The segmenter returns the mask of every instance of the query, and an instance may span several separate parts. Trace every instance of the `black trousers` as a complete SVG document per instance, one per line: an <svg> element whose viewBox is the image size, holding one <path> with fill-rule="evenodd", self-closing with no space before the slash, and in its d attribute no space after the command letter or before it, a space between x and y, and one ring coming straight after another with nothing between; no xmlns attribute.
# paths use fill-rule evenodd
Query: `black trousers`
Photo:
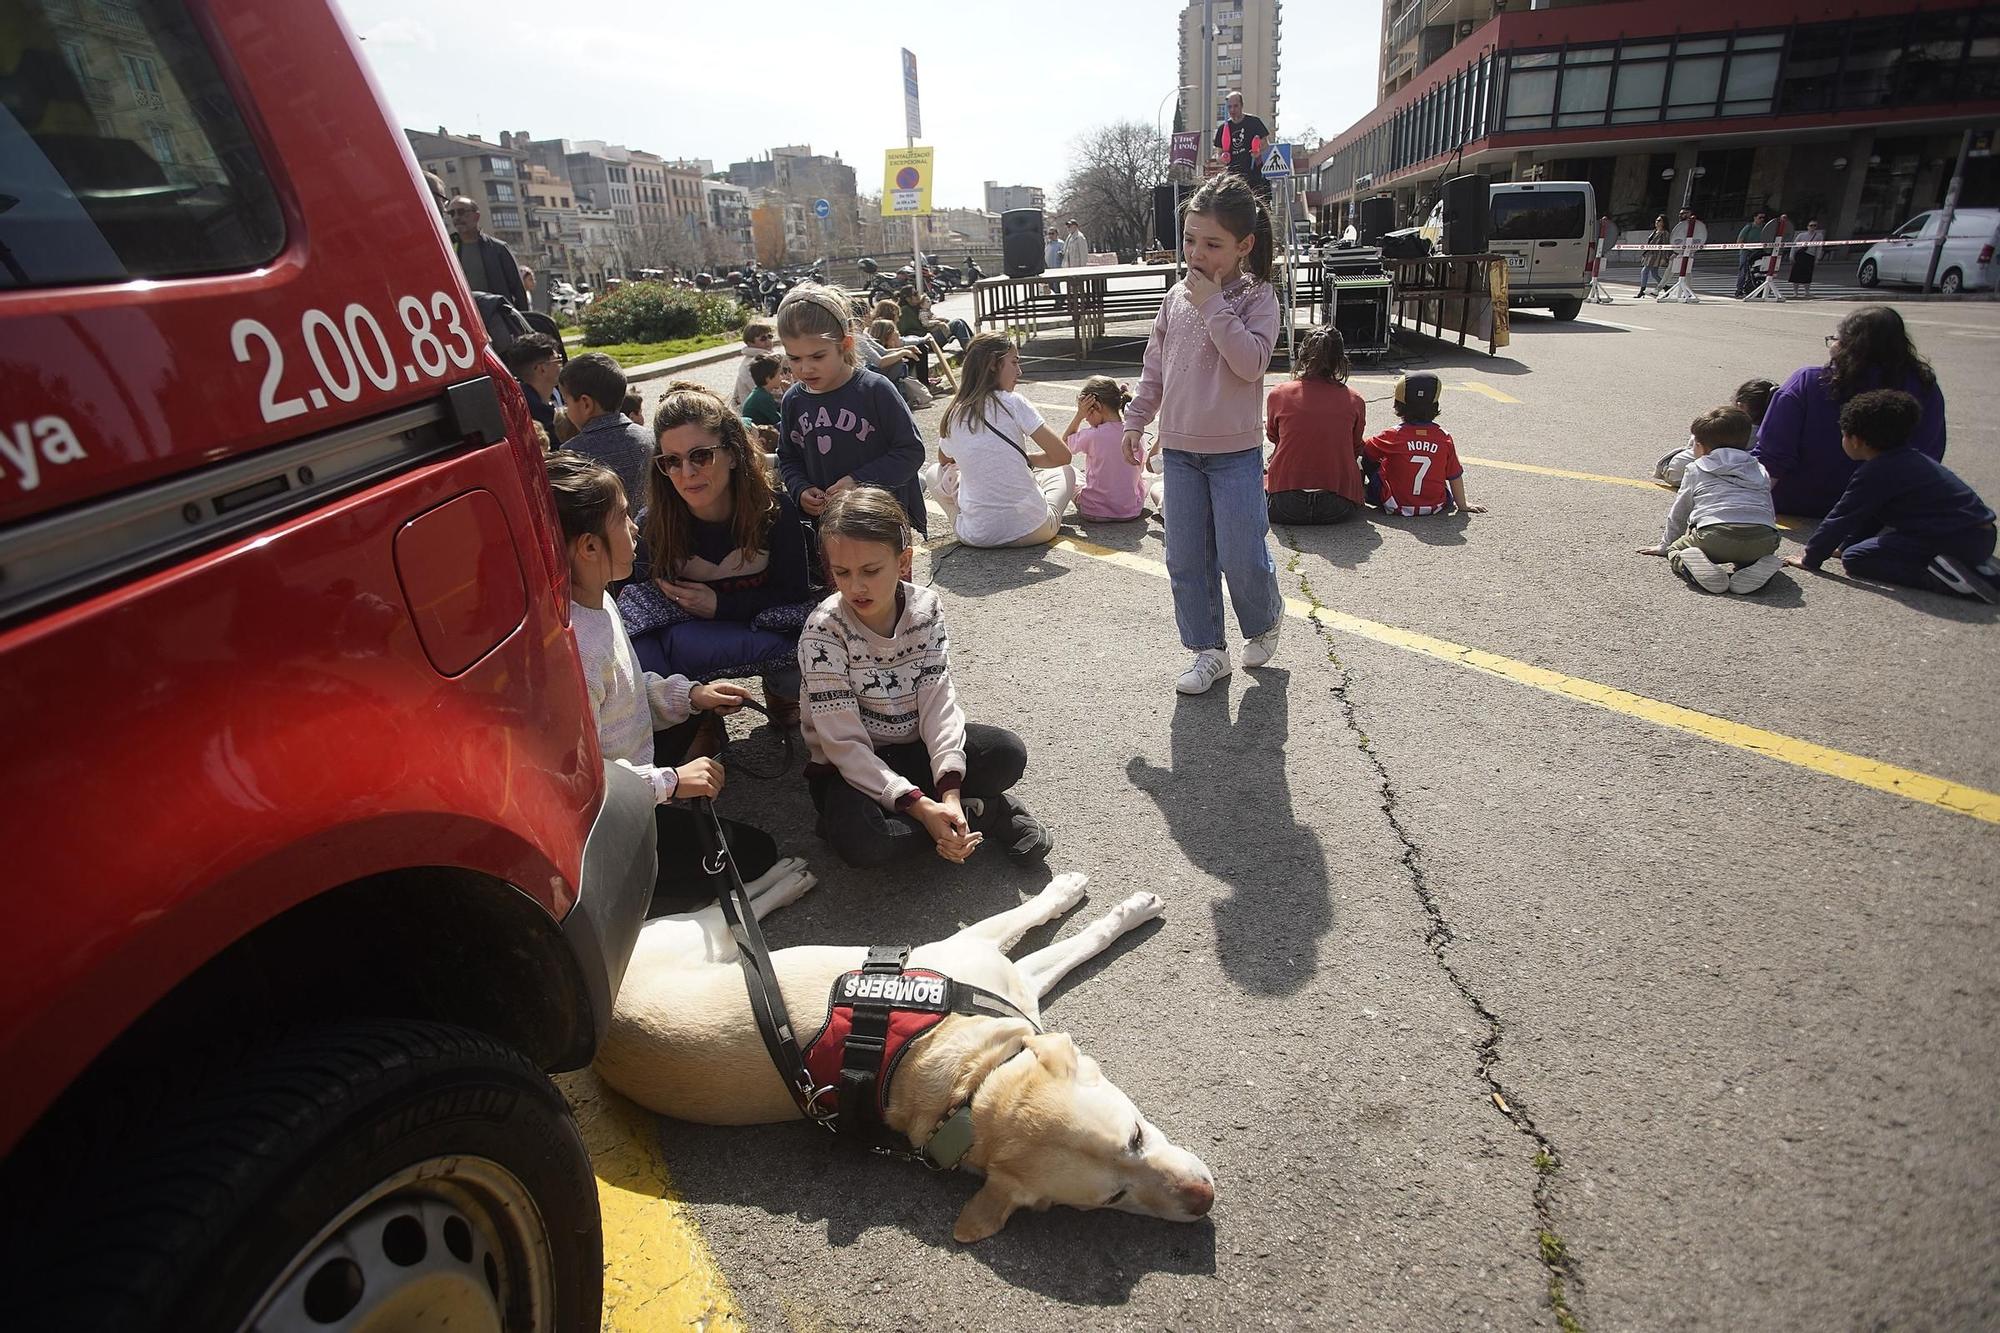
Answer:
<svg viewBox="0 0 2000 1333"><path fill-rule="evenodd" d="M689 910L716 899L728 884L727 874L709 874L704 868L704 845L695 811L688 805L663 805L655 808L657 864L654 898L648 917ZM778 860L776 841L760 828L724 817L719 821L739 874L746 883L766 874ZM699 714L671 728L655 732L655 762L676 767L683 762L700 722Z"/></svg>
<svg viewBox="0 0 2000 1333"><path fill-rule="evenodd" d="M1353 517L1361 507L1334 491L1292 490L1270 493L1267 497L1269 522L1290 525L1322 525L1343 522Z"/></svg>
<svg viewBox="0 0 2000 1333"><path fill-rule="evenodd" d="M858 867L879 867L909 852L930 850L935 844L920 822L908 815L890 811L848 784L837 772L813 775L808 781L813 802L820 814L819 831L845 863ZM966 772L960 789L962 798L980 798L988 806L979 819L969 821L977 831L1001 826L1012 813L1011 799L1002 798L1024 775L1027 755L1024 743L1011 730L969 722L966 727ZM878 748L877 755L893 770L915 784L930 798L938 799L928 748L921 740Z"/></svg>

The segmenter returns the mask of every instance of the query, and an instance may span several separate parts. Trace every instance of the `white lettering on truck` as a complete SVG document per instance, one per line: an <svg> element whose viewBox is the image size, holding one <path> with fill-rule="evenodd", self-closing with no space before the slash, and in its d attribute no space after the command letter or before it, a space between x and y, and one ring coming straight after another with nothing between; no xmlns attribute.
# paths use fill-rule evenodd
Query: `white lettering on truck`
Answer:
<svg viewBox="0 0 2000 1333"><path fill-rule="evenodd" d="M20 475L15 479L21 491L33 491L41 481L41 464L59 465L82 460L86 455L71 426L64 418L44 415L29 421L22 421L0 431L0 465L0 476L5 476L9 467Z"/></svg>

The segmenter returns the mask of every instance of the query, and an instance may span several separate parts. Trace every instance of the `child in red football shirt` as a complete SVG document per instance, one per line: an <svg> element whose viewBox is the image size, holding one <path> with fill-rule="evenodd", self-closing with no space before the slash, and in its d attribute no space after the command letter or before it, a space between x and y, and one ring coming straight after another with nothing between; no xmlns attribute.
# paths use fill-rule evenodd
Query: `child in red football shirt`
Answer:
<svg viewBox="0 0 2000 1333"><path fill-rule="evenodd" d="M1461 468L1451 436L1435 423L1441 389L1439 377L1426 371L1403 375L1396 384L1394 410L1403 423L1363 442L1364 454L1378 466L1380 482L1370 478L1370 499L1388 513L1413 516L1448 513L1456 509L1469 514L1485 512L1484 506L1471 504L1466 497Z"/></svg>

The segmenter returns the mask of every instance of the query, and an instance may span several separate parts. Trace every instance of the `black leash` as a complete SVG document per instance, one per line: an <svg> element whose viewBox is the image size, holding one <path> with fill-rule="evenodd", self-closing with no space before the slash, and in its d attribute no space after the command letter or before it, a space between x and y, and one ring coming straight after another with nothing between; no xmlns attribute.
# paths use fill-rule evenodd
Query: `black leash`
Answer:
<svg viewBox="0 0 2000 1333"><path fill-rule="evenodd" d="M724 766L754 780L767 781L780 779L789 772L797 755L799 742L792 727L780 726L773 721L772 727L779 732L782 751L776 767L766 771L739 754ZM716 757L718 761L739 743L728 736L726 720L718 718L723 727L724 742ZM769 718L771 713L765 704L747 698L741 701L741 706Z"/></svg>
<svg viewBox="0 0 2000 1333"><path fill-rule="evenodd" d="M826 1095L835 1090L815 1088L805 1062L744 882L729 849L710 797L695 799L698 828L704 843L704 870L711 875L727 871L727 883L717 897L736 945L758 1031L774 1064L803 1115L831 1131L839 1110L837 1104L819 1106Z"/></svg>

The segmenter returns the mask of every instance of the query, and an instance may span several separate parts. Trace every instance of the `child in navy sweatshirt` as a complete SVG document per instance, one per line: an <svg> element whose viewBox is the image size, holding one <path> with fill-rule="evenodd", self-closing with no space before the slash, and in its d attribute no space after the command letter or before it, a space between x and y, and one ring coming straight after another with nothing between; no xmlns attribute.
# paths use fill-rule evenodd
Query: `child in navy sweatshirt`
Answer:
<svg viewBox="0 0 2000 1333"><path fill-rule="evenodd" d="M782 399L778 463L784 487L802 512L816 521L832 496L855 485L874 484L891 492L902 505L914 531L926 532L926 511L917 472L925 460L924 444L906 402L887 378L859 366L846 297L816 284L801 284L786 295L777 312L777 331L797 381Z"/></svg>
<svg viewBox="0 0 2000 1333"><path fill-rule="evenodd" d="M1928 455L1906 447L1923 413L1917 400L1901 390L1878 390L1855 395L1839 412L1843 452L1860 463L1842 495L1809 539L1803 557L1788 557L1787 564L1816 571L1829 556L1839 555L1848 575L1974 598L2000 605L2000 568L1995 568L1995 513L1960 478Z"/></svg>

